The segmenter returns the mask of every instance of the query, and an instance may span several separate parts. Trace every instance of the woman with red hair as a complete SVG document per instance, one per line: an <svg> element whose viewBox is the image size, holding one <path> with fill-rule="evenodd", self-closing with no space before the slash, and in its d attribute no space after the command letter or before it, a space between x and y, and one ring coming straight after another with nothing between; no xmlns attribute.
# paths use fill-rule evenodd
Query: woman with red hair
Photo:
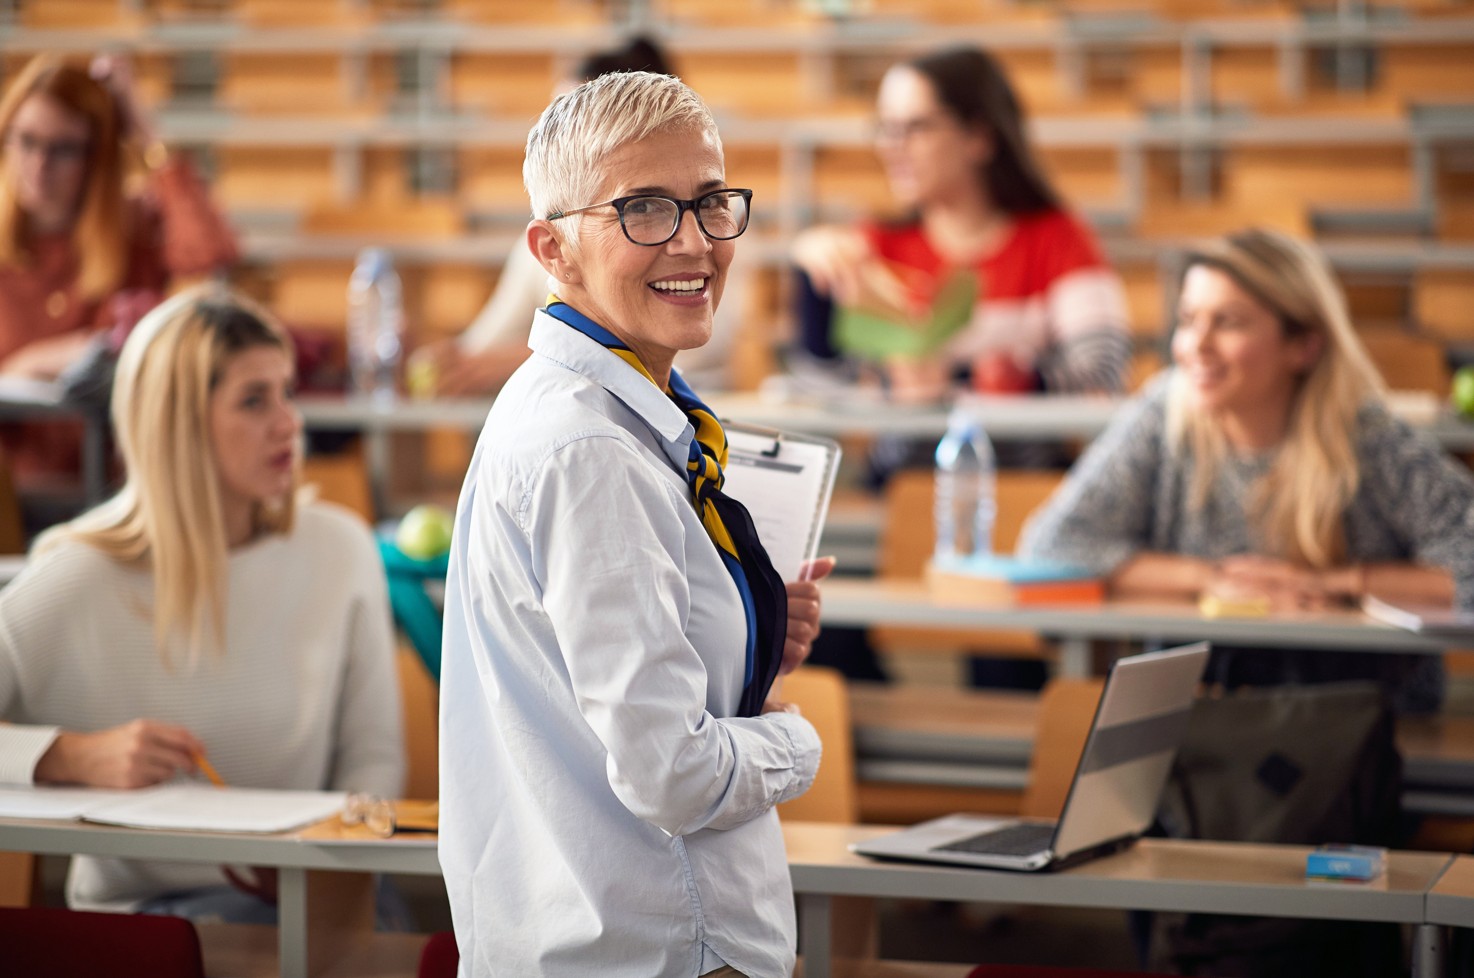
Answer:
<svg viewBox="0 0 1474 978"><path fill-rule="evenodd" d="M0 102L0 375L52 380L77 358L94 334L107 328L127 329L158 300L175 277L203 274L235 261L235 241L186 159L168 153L136 99L127 62L101 57L87 66L44 54L30 61L12 81ZM54 468L37 457L38 441L10 435L6 445L19 468Z"/></svg>

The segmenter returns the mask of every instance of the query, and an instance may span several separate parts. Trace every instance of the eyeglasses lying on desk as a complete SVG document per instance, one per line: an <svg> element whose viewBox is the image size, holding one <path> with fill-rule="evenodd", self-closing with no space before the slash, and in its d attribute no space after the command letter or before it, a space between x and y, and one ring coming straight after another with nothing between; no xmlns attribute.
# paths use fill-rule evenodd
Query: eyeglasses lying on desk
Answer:
<svg viewBox="0 0 1474 978"><path fill-rule="evenodd" d="M438 801L396 801L365 793L352 793L348 797L340 814L341 823L346 827L362 827L379 838L390 838L397 832L438 832Z"/></svg>
<svg viewBox="0 0 1474 978"><path fill-rule="evenodd" d="M393 835L396 829L396 817L393 804L390 800L372 794L352 793L347 798L340 816L343 825L348 827L363 826L376 836L387 838Z"/></svg>

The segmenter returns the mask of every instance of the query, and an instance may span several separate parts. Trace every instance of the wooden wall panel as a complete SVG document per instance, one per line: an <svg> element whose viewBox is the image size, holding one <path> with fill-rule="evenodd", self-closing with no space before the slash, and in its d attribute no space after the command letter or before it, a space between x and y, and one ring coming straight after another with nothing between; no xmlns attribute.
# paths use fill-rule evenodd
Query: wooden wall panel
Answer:
<svg viewBox="0 0 1474 978"><path fill-rule="evenodd" d="M1132 333L1140 337L1161 337L1170 325L1164 322L1164 296L1158 269L1154 261L1117 266L1117 271L1121 275L1127 298Z"/></svg>
<svg viewBox="0 0 1474 978"><path fill-rule="evenodd" d="M333 153L331 149L227 145L215 148L216 175L212 190L216 200L228 207L302 207L334 199Z"/></svg>
<svg viewBox="0 0 1474 978"><path fill-rule="evenodd" d="M1390 46L1384 49L1382 85L1395 97L1403 102L1454 97L1462 99L1474 98L1474 44L1448 45Z"/></svg>
<svg viewBox="0 0 1474 978"><path fill-rule="evenodd" d="M491 210L517 216L524 221L530 214L530 206L522 181L522 169L523 154L521 150L473 147L460 149L458 156L459 180L458 190L463 206L475 210Z"/></svg>
<svg viewBox="0 0 1474 978"><path fill-rule="evenodd" d="M217 98L222 106L241 112L277 115L308 115L318 113L348 113L358 108L351 97L339 55L330 53L316 54L235 52L222 55L223 65Z"/></svg>
<svg viewBox="0 0 1474 978"><path fill-rule="evenodd" d="M529 52L525 53L467 53L458 55L453 59L450 70L450 102L457 108L486 112L499 117L526 119L530 125L551 100L555 87L562 81L550 53Z"/></svg>
<svg viewBox="0 0 1474 978"><path fill-rule="evenodd" d="M814 180L816 195L825 206L854 208L858 212L887 210L894 207L881 166L873 151L868 148L821 149L816 154Z"/></svg>
<svg viewBox="0 0 1474 978"><path fill-rule="evenodd" d="M811 112L822 106L808 94L811 88L804 83L804 74L797 54L781 52L706 53L680 59L680 70L684 81L715 109L754 115L787 115Z"/></svg>
<svg viewBox="0 0 1474 978"><path fill-rule="evenodd" d="M1256 109L1283 101L1279 80L1277 53L1272 49L1266 48L1228 48L1215 50L1212 55L1211 88L1214 102L1222 106L1250 107Z"/></svg>
<svg viewBox="0 0 1474 978"><path fill-rule="evenodd" d="M1474 340L1474 277L1466 270L1425 270L1416 275L1414 292L1414 312L1417 322L1426 329L1445 338L1465 341Z"/></svg>
<svg viewBox="0 0 1474 978"><path fill-rule="evenodd" d="M1413 183L1409 152L1401 146L1295 147L1240 147L1225 156L1225 182L1228 195L1248 204L1255 201L1296 202L1306 204L1341 204L1350 206L1411 205L1413 201Z"/></svg>
<svg viewBox="0 0 1474 978"><path fill-rule="evenodd" d="M272 292L271 305L274 311L287 322L342 335L346 321L346 291L353 264L352 260L298 261L280 262Z"/></svg>
<svg viewBox="0 0 1474 978"><path fill-rule="evenodd" d="M1092 205L1110 206L1120 202L1124 189L1121 184L1117 152L1112 149L1056 149L1040 150L1040 159L1059 193L1077 209Z"/></svg>

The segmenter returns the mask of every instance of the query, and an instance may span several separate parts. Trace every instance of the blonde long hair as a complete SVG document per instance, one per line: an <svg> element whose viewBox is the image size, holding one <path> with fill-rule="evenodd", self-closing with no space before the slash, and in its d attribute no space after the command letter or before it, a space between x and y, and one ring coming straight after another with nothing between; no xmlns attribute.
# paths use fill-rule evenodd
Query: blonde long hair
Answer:
<svg viewBox="0 0 1474 978"><path fill-rule="evenodd" d="M146 315L125 343L119 358L110 408L127 478L115 497L42 537L38 552L62 540L80 540L119 562L148 564L154 578L154 633L166 662L173 641L185 640L191 666L204 646L223 653L228 550L210 421L210 399L229 361L242 351L265 346L292 352L289 337L271 316L251 302L217 286L206 285L183 291ZM290 532L295 517L295 490L273 505L258 505L252 515L254 535Z"/></svg>
<svg viewBox="0 0 1474 978"><path fill-rule="evenodd" d="M79 259L78 289L83 300L97 301L113 293L124 280L129 229L124 186L125 170L121 110L111 91L90 76L85 65L65 61L53 55L40 55L28 62L0 99L0 139L7 138L17 111L32 96L45 96L85 119L89 127L86 174L78 216L72 230L72 242ZM27 259L27 220L8 181L0 181L0 264L23 264Z"/></svg>
<svg viewBox="0 0 1474 978"><path fill-rule="evenodd" d="M1187 255L1184 271L1202 265L1225 273L1277 316L1287 337L1319 336L1322 348L1316 361L1298 380L1291 401L1285 436L1270 468L1261 479L1249 504L1264 545L1287 559L1318 568L1333 566L1345 560L1343 516L1360 486L1356 442L1358 412L1365 404L1383 396L1384 384L1352 325L1343 293L1322 253L1310 244L1276 231L1252 228L1211 242ZM1223 432L1206 413L1195 409L1185 378L1178 375L1170 388L1167 416L1170 444L1191 450L1197 466L1189 494L1194 506L1204 506L1228 450Z"/></svg>

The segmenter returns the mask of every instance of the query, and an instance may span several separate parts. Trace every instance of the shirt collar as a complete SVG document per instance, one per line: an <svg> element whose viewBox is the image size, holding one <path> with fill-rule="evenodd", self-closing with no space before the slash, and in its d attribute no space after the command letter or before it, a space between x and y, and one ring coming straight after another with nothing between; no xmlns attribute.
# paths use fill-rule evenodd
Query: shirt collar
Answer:
<svg viewBox="0 0 1474 978"><path fill-rule="evenodd" d="M535 314L528 345L533 351L565 366L602 387L628 407L662 440L665 449L678 470L684 470L694 430L684 412L662 391L603 345L538 309Z"/></svg>

